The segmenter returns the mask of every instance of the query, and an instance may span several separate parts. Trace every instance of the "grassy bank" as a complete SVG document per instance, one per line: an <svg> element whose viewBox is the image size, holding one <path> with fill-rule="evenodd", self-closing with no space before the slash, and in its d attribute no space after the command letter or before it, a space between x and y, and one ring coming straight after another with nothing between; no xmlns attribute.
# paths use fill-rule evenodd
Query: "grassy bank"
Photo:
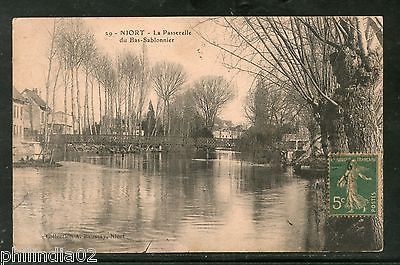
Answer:
<svg viewBox="0 0 400 265"><path fill-rule="evenodd" d="M61 167L62 165L54 161L50 163L50 161L36 160L19 160L21 161L13 162L13 167L19 168L30 167L41 167L50 168Z"/></svg>

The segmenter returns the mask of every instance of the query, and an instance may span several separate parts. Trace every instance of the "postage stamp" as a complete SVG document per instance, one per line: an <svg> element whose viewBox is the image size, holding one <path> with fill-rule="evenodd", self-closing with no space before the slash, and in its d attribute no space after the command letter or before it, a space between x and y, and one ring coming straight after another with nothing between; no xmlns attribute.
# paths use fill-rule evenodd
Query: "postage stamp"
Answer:
<svg viewBox="0 0 400 265"><path fill-rule="evenodd" d="M335 154L330 156L329 163L329 199L330 215L358 216L359 215L378 215L378 189L379 159L377 155L373 154Z"/></svg>

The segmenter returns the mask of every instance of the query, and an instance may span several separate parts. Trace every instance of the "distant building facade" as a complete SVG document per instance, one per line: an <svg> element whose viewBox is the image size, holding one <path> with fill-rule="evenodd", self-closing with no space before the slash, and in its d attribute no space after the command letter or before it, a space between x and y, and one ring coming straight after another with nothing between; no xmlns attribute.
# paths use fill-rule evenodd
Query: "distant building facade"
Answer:
<svg viewBox="0 0 400 265"><path fill-rule="evenodd" d="M239 139L242 135L244 131L243 127L239 125L238 126L226 128L221 128L213 131L213 134L214 138L221 139Z"/></svg>
<svg viewBox="0 0 400 265"><path fill-rule="evenodd" d="M23 110L27 103L27 101L14 87L13 90L13 140L19 141L24 138L24 127Z"/></svg>
<svg viewBox="0 0 400 265"><path fill-rule="evenodd" d="M12 146L13 160L17 160L23 156L23 150L24 130L24 123L23 114L24 108L27 104L27 100L13 87L12 104L13 121L12 124Z"/></svg>
<svg viewBox="0 0 400 265"><path fill-rule="evenodd" d="M26 98L27 102L26 107L25 105L23 113L24 127L24 134L26 138L33 139L44 132L45 124L45 119L46 115L50 112L50 109L46 102L40 97L36 88L31 89L26 89L21 93L24 98Z"/></svg>
<svg viewBox="0 0 400 265"><path fill-rule="evenodd" d="M49 117L48 125L51 130L53 134L73 134L73 122L72 115L68 114L65 113L61 111L57 111L57 112L52 113Z"/></svg>
<svg viewBox="0 0 400 265"><path fill-rule="evenodd" d="M288 134L284 134L282 137L282 146L281 146L283 158L286 162L290 164L291 163L300 156L305 153L310 151L309 145L310 143L309 138L309 134L308 130L304 127L300 127L297 133Z"/></svg>
<svg viewBox="0 0 400 265"><path fill-rule="evenodd" d="M305 151L309 142L308 130L304 127L300 127L298 132L297 133L289 134L284 134L282 137L282 141L284 148L288 151Z"/></svg>
<svg viewBox="0 0 400 265"><path fill-rule="evenodd" d="M13 122L12 126L13 132L12 142L13 144L12 149L13 157L13 161L17 161L23 159L38 159L42 148L40 142L35 141L31 131L32 127L27 125L35 125L34 129L40 130L40 128L44 126L44 114L40 114L44 111L37 111L36 108L38 101L35 96L31 97L31 93L24 91L27 93L21 93L13 87ZM24 95L28 95L30 97L25 97ZM44 101L39 103L42 105Z"/></svg>

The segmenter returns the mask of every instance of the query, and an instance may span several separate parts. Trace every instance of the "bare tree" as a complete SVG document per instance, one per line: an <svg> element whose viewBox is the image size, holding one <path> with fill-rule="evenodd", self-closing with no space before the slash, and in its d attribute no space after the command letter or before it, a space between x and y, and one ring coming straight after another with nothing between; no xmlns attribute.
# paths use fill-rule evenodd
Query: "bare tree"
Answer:
<svg viewBox="0 0 400 265"><path fill-rule="evenodd" d="M281 126L285 123L292 123L296 122L297 116L304 107L304 104L298 104L302 101L294 95L288 93L288 89L283 87L289 85L283 81L280 85L276 84L271 84L260 75L258 78L255 88L249 91L247 107L247 114L253 122L253 124L262 124L265 126L269 126L274 125Z"/></svg>
<svg viewBox="0 0 400 265"><path fill-rule="evenodd" d="M51 75L53 62L57 53L57 48L55 44L56 40L57 29L56 20L55 21L54 19L53 24L52 32L49 32L51 41L50 44L50 48L48 58L48 69L47 73L45 86L46 90L45 95L46 102L49 102L50 88L51 84L50 83L51 79ZM47 138L47 133L48 129L47 127L48 121L48 117L49 113L47 112L46 112L43 131L46 138Z"/></svg>
<svg viewBox="0 0 400 265"><path fill-rule="evenodd" d="M151 131L151 136L157 136L158 132L159 123L162 118L162 112L161 101L160 97L157 97L157 101L155 115L155 123L152 133Z"/></svg>
<svg viewBox="0 0 400 265"><path fill-rule="evenodd" d="M248 72L257 75L263 74L263 78L271 84L279 85L283 82L288 84L282 88L288 89L288 93L302 99L302 104L307 104L312 108L317 120L326 120L325 115L331 114L338 104L331 98L338 85L332 73L332 67L327 61L332 50L328 44L317 41L313 33L296 18L290 17L283 18L261 17L247 17L243 18L223 18L215 22L224 27L231 40L231 44L220 43L210 40L204 36L203 37L208 43L220 49L224 55L224 64L230 68ZM337 117L328 119L338 121L328 128L320 128L325 132L323 141L328 147L328 130L330 133L329 137L331 150L346 149L347 142L345 134L336 132L344 131L343 125ZM323 34L330 34L330 29L322 27L319 22Z"/></svg>
<svg viewBox="0 0 400 265"><path fill-rule="evenodd" d="M314 35L321 42L330 45L334 50L330 55L330 63L333 68L333 74L340 85L335 94L335 98L343 115L344 130L348 139L349 151L354 152L378 153L382 152L382 108L383 104L382 97L383 55L382 45L383 25L380 18L372 17L329 17L324 19L325 25L331 29L334 35L327 37L322 35L310 20L302 19L301 21ZM366 236L372 235L372 240L362 239L369 242L370 246L376 249L381 249L383 241L383 225L382 212L380 209L377 216L358 220L367 231ZM334 237L341 238L343 234L347 236L353 237L352 231L348 228L341 233L333 233ZM337 227L344 227L342 220L332 220Z"/></svg>
<svg viewBox="0 0 400 265"><path fill-rule="evenodd" d="M108 110L107 93L111 88L112 80L109 79L109 76L113 76L110 73L112 68L110 59L107 56L98 54L95 60L95 66L94 75L97 81L98 87L98 95L99 105L98 103L99 111L100 129L100 133L109 131L108 122L107 124L108 116ZM104 92L104 100L102 100L102 95ZM104 115L102 114L104 109ZM102 107L104 103L104 108Z"/></svg>
<svg viewBox="0 0 400 265"><path fill-rule="evenodd" d="M336 100L343 111L345 129L348 140L349 150L352 152L380 152L382 149L382 134L380 126L381 114L376 108L383 105L379 97L382 93L382 91L377 92L376 88L382 79L383 69L383 64L382 37L383 26L379 18L369 17L337 17L331 18L327 17L323 21L327 27L331 28L332 32L332 36L323 36L319 30L309 19L303 18L299 19L314 35L319 41L328 44L333 50L330 55L330 63L333 68L333 73L337 81L340 85L335 94Z"/></svg>
<svg viewBox="0 0 400 265"><path fill-rule="evenodd" d="M153 82L154 88L157 94L163 101L163 123L164 135L169 134L170 130L170 101L172 96L176 94L185 82L186 80L186 74L183 69L182 65L176 63L166 62L162 62L156 64L153 68L151 78Z"/></svg>
<svg viewBox="0 0 400 265"><path fill-rule="evenodd" d="M204 123L204 119L199 115L197 107L193 96L193 92L189 87L183 91L185 92L179 94L175 96L171 104L171 122L173 129L171 129L171 134L182 137L202 137L207 136L209 132L204 131L205 126Z"/></svg>
<svg viewBox="0 0 400 265"><path fill-rule="evenodd" d="M206 128L212 131L214 124L215 119L218 113L225 104L229 101L233 99L234 95L231 85L221 76L206 76L195 82L193 86L192 93L198 112L203 119Z"/></svg>
<svg viewBox="0 0 400 265"><path fill-rule="evenodd" d="M286 80L290 81L292 91L297 93L311 106L321 129L323 145L332 152L343 151L378 151L382 148L381 129L376 120L382 120L376 115L377 105L372 106L371 102L380 102L376 98L378 93L374 93L377 81L381 79L382 67L382 24L380 19L371 17L288 17L282 18L261 17L223 18L215 23L224 27L234 44L219 43L203 36L206 41L222 50L231 61L225 62L229 67L258 74L260 70L265 73L265 77L272 82ZM363 116L361 123L351 118L356 116ZM367 90L359 89L351 90L352 87L367 87L372 88ZM361 128L370 128L365 131Z"/></svg>
<svg viewBox="0 0 400 265"><path fill-rule="evenodd" d="M138 85L139 83L138 89L139 97L138 95L137 109L136 114L137 112L137 121L141 121L144 103L145 100L149 90L151 69L150 66L147 56L147 48L144 43L143 45L141 54L139 58L140 66L138 73Z"/></svg>
<svg viewBox="0 0 400 265"><path fill-rule="evenodd" d="M75 121L77 122L78 128L78 133L82 132L81 123L81 105L80 100L79 77L79 71L85 59L92 55L94 47L94 38L92 33L87 29L82 21L78 19L62 19L60 23L59 33L57 36L56 42L59 52L63 55L62 57L70 72L71 86L71 102L73 122L73 128L75 132ZM77 115L75 112L75 107L77 111Z"/></svg>
<svg viewBox="0 0 400 265"><path fill-rule="evenodd" d="M121 56L119 64L120 64L119 68L121 77L120 82L123 84L125 97L124 105L125 111L125 118L127 122L128 133L133 133L137 124L140 120L143 107L147 83L144 80L148 77L149 73L148 69L144 67L144 61L142 57L139 57L134 54L129 52L122 55Z"/></svg>
<svg viewBox="0 0 400 265"><path fill-rule="evenodd" d="M379 152L382 148L381 110L382 102L379 89L382 76L382 19L372 17L267 17L238 17L234 18L224 18L215 20L216 24L224 28L232 41L226 44L202 35L203 39L223 52L230 61L226 60L225 64L231 68L256 74L262 71L270 82L288 81L291 85L286 87L301 96L311 109L320 128L322 144L326 154L330 152ZM373 247L379 249L382 243L382 225L381 218L368 218L363 221L367 230L373 231L374 243ZM338 222L334 227L346 227ZM371 242L365 239L360 241Z"/></svg>
<svg viewBox="0 0 400 265"><path fill-rule="evenodd" d="M84 113L83 117L84 121L84 128L91 134L93 134L92 124L94 124L94 118L90 119L90 111L92 111L92 118L94 115L94 109L89 107L89 82L91 89L91 103L93 107L93 84L92 77L95 70L94 66L97 50L95 45L94 36L91 34L85 34L82 45L84 46L85 53L81 55L84 57L82 62L84 70L85 78L85 88Z"/></svg>
<svg viewBox="0 0 400 265"><path fill-rule="evenodd" d="M245 108L246 115L251 123L251 127L247 134L248 137L252 138L256 145L251 148L256 148L260 145L266 145L263 147L274 148L279 147L282 136L286 133L292 133L300 127L304 126L311 129L314 134L315 130L311 127L312 123L308 123L309 119L314 120L314 117L308 111L308 104L301 104L301 98L296 97L297 94L287 93L291 90L284 87L291 84L287 82L281 82L281 84L272 84L263 78L263 74L257 77L256 85L249 91ZM313 135L310 142L314 142L315 135ZM304 113L310 116L305 118Z"/></svg>
<svg viewBox="0 0 400 265"><path fill-rule="evenodd" d="M56 37L58 33L58 27L57 22L55 19L53 22L53 27L51 32L49 32L51 41L50 46L48 58L48 70L46 78L45 88L46 88L45 94L46 102L48 105L50 95L50 91L51 81L53 81L53 87L52 91L53 97L52 96L53 102L51 112L52 116L52 120L50 130L49 129L49 117L50 111L46 110L44 122L44 127L42 132L44 137L44 146L41 152L44 159L48 152L49 146L49 140L50 142L49 136L53 131L54 114L55 106L54 100L55 90L57 86L58 79L61 67L62 67L62 63L60 60L58 65L54 80L52 80L52 69L54 61L57 57L58 52L56 42ZM49 161L52 162L52 157Z"/></svg>

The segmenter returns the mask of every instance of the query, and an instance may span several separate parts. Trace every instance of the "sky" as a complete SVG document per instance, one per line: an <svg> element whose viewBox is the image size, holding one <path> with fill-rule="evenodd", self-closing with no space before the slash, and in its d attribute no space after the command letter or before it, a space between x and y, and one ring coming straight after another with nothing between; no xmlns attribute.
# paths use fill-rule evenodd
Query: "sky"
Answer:
<svg viewBox="0 0 400 265"><path fill-rule="evenodd" d="M114 57L126 51L133 51L139 54L142 47L142 43L129 42L129 38L158 37L153 35L158 32L162 34L166 31L170 32L181 31L186 33L190 31L192 35L182 35L174 36L170 35L158 36L174 38L172 43L148 43L147 47L150 64L165 60L182 64L188 76L188 84L202 76L211 75L222 75L230 82L234 89L236 95L235 99L225 106L220 115L221 118L233 121L236 125L246 122L243 107L247 93L252 83L253 78L247 74L230 70L223 66L222 61L221 51L205 42L192 27L205 18L185 17L156 18L84 18L83 22L94 34L97 48L99 52ZM13 20L13 86L20 91L26 88L38 88L41 92L44 99L44 91L48 67L48 55L50 47L50 35L53 25L53 19L39 18L22 18ZM214 40L225 39L223 30L210 23L203 23L195 29L205 35L214 36ZM129 35L126 43L120 41L123 36L120 32L128 30L132 33L142 33L145 35ZM56 110L62 110L64 105L58 101L61 97L56 98ZM154 92L148 98L154 98ZM82 85L85 79L81 77Z"/></svg>

